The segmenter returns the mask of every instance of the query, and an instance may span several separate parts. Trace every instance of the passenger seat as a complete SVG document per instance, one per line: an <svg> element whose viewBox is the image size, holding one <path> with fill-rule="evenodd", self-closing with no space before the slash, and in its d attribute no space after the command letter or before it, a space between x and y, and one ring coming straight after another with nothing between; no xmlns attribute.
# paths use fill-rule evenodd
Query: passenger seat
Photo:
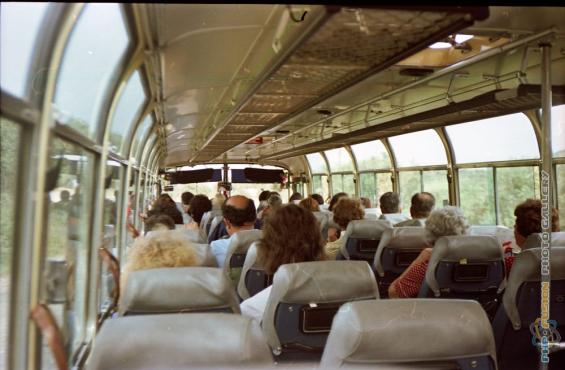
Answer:
<svg viewBox="0 0 565 370"><path fill-rule="evenodd" d="M215 368L229 369L244 368L269 368L274 365L269 349L258 325L254 320L241 315L230 315L214 313L199 313L197 314L181 315L173 314L126 317L105 321L97 337L90 357L86 365L87 370L163 369L169 370Z"/></svg>
<svg viewBox="0 0 565 370"><path fill-rule="evenodd" d="M272 287L262 319L262 327L271 348L278 360L319 360L327 339L332 320L334 315L343 303L355 300L372 299L380 298L375 278L369 264L364 261L318 261L287 264L280 266L274 275Z"/></svg>
<svg viewBox="0 0 565 370"><path fill-rule="evenodd" d="M239 301L230 281L222 269L207 267L180 267L176 268L168 268L148 269L131 272L128 277L126 286L123 292L119 306L119 316L165 313L208 312L215 312L240 313Z"/></svg>
<svg viewBox="0 0 565 370"><path fill-rule="evenodd" d="M252 243L258 240L262 237L262 231L255 229L249 230L239 231L232 236L230 242L223 267L225 271L232 281L235 288L236 288L241 274L241 270L244 264L247 252Z"/></svg>
<svg viewBox="0 0 565 370"><path fill-rule="evenodd" d="M375 254L382 235L385 230L393 228L391 224L388 220L380 220L365 219L361 220L354 220L350 221L345 232L346 239L344 245L341 247L336 259L340 260L344 259L349 260L362 260L367 261L370 265L374 260Z"/></svg>
<svg viewBox="0 0 565 370"><path fill-rule="evenodd" d="M272 284L273 275L267 274L257 261L257 246L255 241L249 248L246 255L237 288L238 294L242 300L248 299Z"/></svg>
<svg viewBox="0 0 565 370"><path fill-rule="evenodd" d="M460 300L402 299L375 300L351 302L341 306L333 321L325 350L319 368L406 369L441 369L496 370L496 356L493 332L486 314L477 302Z"/></svg>
<svg viewBox="0 0 565 370"><path fill-rule="evenodd" d="M529 235L526 240L522 249L523 250L531 249L536 248L540 248L542 239L541 233L534 233ZM551 232L551 245L557 247L565 247L565 232Z"/></svg>

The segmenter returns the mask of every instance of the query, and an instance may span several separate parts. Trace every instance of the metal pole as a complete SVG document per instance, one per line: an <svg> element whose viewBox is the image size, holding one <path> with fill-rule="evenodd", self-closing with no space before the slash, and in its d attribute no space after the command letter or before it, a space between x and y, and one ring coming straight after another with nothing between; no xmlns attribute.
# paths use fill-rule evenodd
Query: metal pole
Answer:
<svg viewBox="0 0 565 370"><path fill-rule="evenodd" d="M552 214L552 156L551 133L551 111L552 101L551 78L551 44L547 42L540 43L540 47L542 55L542 67L541 96L542 112L541 116L542 136L542 147L541 160L542 158L541 199L542 204L541 215L542 238L541 247L541 309L540 311L541 335L540 369L545 370L548 368L549 356L549 351L548 342L551 332L548 321L550 316L550 284L551 280L550 269L550 253Z"/></svg>

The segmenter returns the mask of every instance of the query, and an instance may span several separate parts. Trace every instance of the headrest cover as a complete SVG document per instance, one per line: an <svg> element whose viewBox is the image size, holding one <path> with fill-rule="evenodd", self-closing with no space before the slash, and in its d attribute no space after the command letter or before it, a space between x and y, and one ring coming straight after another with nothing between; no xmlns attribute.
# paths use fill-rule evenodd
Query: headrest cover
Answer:
<svg viewBox="0 0 565 370"><path fill-rule="evenodd" d="M252 243L258 240L262 237L262 230L253 229L249 230L240 231L234 234L231 238L230 244L226 256L226 261L224 264L224 270L228 271L230 266L229 262L233 254L241 254L246 253L248 249Z"/></svg>
<svg viewBox="0 0 565 370"><path fill-rule="evenodd" d="M189 315L167 314L124 317L105 321L99 333L86 370L172 369L199 369L205 367L248 367L258 366L267 367L273 364L272 356L259 327L256 321L241 315L213 313L194 313Z"/></svg>
<svg viewBox="0 0 565 370"><path fill-rule="evenodd" d="M129 274L119 307L119 315L130 313L157 313L198 311L227 308L236 313L240 313L239 301L228 278L221 269L206 267L181 267L177 268L168 268L150 269L135 271Z"/></svg>
<svg viewBox="0 0 565 370"><path fill-rule="evenodd" d="M517 255L509 274L506 288L503 297L503 304L505 311L515 330L521 329L521 319L516 304L517 294L521 285L525 282L535 282L540 281L541 273L541 248L534 248L523 251ZM550 271L552 280L565 280L565 247L551 247L550 252Z"/></svg>
<svg viewBox="0 0 565 370"><path fill-rule="evenodd" d="M324 223L327 224L328 222L328 213L326 212L319 211L317 212L313 212L314 215L319 223L324 224Z"/></svg>
<svg viewBox="0 0 565 370"><path fill-rule="evenodd" d="M354 220L350 221L348 225L346 231L347 238L365 239L379 240L381 236L385 230L392 228L391 223L387 220L379 220L363 219L361 220Z"/></svg>
<svg viewBox="0 0 565 370"><path fill-rule="evenodd" d="M468 235L488 235L495 236L499 241L502 244L508 241L511 241L515 243L514 230L507 227L499 225L493 226L471 225L468 230Z"/></svg>
<svg viewBox="0 0 565 370"><path fill-rule="evenodd" d="M397 227L385 230L383 233L375 255L374 265L375 269L382 278L385 274L385 272L381 262L381 257L385 248L402 249L420 249L420 250L433 245L435 238L427 229L420 227L409 226L405 227Z"/></svg>
<svg viewBox="0 0 565 370"><path fill-rule="evenodd" d="M319 368L336 368L346 364L392 364L427 361L447 361L460 358L488 356L496 363L496 349L491 325L485 312L479 303L471 300L403 299L389 299L351 302L343 305L335 316Z"/></svg>
<svg viewBox="0 0 565 370"><path fill-rule="evenodd" d="M280 348L280 343L274 325L275 312L279 303L303 304L316 303L329 303L364 299L379 298L379 293L375 277L368 263L364 261L318 261L316 262L305 262L281 265L274 275L272 288L262 320L262 327L271 348L276 349Z"/></svg>
<svg viewBox="0 0 565 370"><path fill-rule="evenodd" d="M250 297L249 292L245 284L245 277L247 273L252 267L257 266L256 259L257 261L257 251L256 242L253 242L249 248L247 252L246 256L238 284L237 289L239 295L242 299L246 299Z"/></svg>
<svg viewBox="0 0 565 370"><path fill-rule="evenodd" d="M541 248L541 239L542 241L541 233L535 233L528 236L522 249L523 250L535 248ZM551 232L551 246L565 246L565 232Z"/></svg>
<svg viewBox="0 0 565 370"><path fill-rule="evenodd" d="M501 243L493 236L479 235L472 236L470 235L460 235L456 236L446 236L438 238L432 251L425 278L430 288L436 296L440 296L440 289L435 276L436 268L440 261L457 262L464 260L482 261L486 262L499 261L504 261L504 254ZM503 288L504 281L499 288Z"/></svg>

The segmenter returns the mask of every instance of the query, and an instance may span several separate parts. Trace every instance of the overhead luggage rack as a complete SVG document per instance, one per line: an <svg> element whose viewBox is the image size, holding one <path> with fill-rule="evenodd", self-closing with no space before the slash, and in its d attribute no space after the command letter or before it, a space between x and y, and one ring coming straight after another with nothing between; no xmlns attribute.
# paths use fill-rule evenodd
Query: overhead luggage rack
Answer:
<svg viewBox="0 0 565 370"><path fill-rule="evenodd" d="M308 37L266 78L258 84L238 110L234 111L222 125L199 145L198 151L190 160L196 162L212 160L234 147L245 142L268 129L272 129L283 122L335 94L415 53L435 42L472 24L475 19L485 19L488 14L487 8L476 8L454 7L450 8L406 7L401 9L383 8L346 8L326 7L327 16L321 25ZM249 137L234 144L225 142L225 136L243 131L249 133ZM212 145L215 150L205 150ZM244 129L249 124L249 130ZM222 143L221 147L214 146Z"/></svg>

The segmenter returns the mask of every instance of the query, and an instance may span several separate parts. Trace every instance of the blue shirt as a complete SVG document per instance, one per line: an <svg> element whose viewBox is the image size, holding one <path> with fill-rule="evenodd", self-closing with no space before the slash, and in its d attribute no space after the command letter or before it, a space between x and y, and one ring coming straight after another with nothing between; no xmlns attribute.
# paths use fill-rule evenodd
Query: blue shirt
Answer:
<svg viewBox="0 0 565 370"><path fill-rule="evenodd" d="M212 252L216 258L217 263L219 267L223 267L227 254L228 249L231 241L231 236L230 238L220 239L214 241L210 244Z"/></svg>

